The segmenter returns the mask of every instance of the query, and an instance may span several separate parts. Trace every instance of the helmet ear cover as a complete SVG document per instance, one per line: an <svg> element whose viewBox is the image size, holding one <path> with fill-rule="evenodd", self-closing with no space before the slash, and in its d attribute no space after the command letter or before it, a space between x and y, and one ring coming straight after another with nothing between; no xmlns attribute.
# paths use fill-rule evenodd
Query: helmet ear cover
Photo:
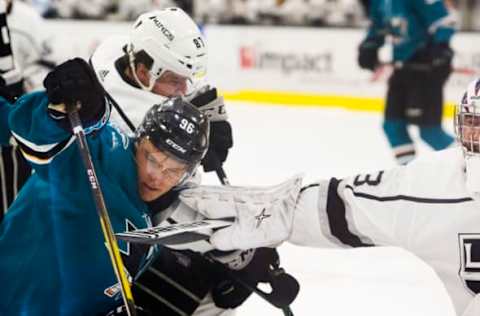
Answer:
<svg viewBox="0 0 480 316"><path fill-rule="evenodd" d="M145 86L140 82L141 87L146 90L151 90L153 86L153 82L161 76L166 70L189 79L201 77L206 74L207 54L207 48L202 35L198 27L195 23L184 11L179 8L167 8L169 9L159 10L143 14L136 21L130 35L130 41L127 45L127 53L132 70L135 74L135 54L143 50L153 61L150 70L150 82L148 86Z"/></svg>

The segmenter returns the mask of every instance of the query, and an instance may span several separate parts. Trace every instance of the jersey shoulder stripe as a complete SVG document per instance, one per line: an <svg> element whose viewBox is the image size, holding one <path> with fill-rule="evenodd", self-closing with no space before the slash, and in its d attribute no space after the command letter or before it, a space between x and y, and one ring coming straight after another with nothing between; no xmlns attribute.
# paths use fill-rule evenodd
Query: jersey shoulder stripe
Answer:
<svg viewBox="0 0 480 316"><path fill-rule="evenodd" d="M346 214L345 204L338 194L338 188L340 181L333 177L330 181L328 188L328 194L326 210L330 230L332 235L344 244L354 247L365 247L374 246L374 244L363 242L361 238L350 229Z"/></svg>
<svg viewBox="0 0 480 316"><path fill-rule="evenodd" d="M470 202L474 200L470 197L464 197L447 199L437 198L428 198L420 197L405 195L379 196L374 195L362 192L355 191L354 187L350 185L346 185L345 188L351 190L354 196L361 198L382 202L397 201L408 201L416 203L439 204L454 204L459 203Z"/></svg>

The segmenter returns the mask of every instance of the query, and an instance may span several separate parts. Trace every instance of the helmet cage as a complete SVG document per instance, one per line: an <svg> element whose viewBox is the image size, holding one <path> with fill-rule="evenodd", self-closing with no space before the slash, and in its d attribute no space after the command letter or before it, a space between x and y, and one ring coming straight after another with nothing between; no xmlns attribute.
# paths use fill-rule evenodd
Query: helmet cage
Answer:
<svg viewBox="0 0 480 316"><path fill-rule="evenodd" d="M467 100L465 97L462 102L461 104L455 106L454 119L454 128L457 141L462 147L465 155L470 156L480 156L480 108L473 103L468 104L463 102Z"/></svg>

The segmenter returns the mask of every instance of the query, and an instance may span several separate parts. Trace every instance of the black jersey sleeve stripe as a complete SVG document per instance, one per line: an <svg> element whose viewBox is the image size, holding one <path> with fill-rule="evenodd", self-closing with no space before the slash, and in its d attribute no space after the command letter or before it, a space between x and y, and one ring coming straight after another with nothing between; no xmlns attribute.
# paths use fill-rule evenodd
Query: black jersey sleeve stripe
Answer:
<svg viewBox="0 0 480 316"><path fill-rule="evenodd" d="M405 201L409 201L417 203L438 204L452 204L469 202L474 200L470 197L466 197L449 199L433 198L427 198L419 197L404 195L382 196L377 196L370 194L362 192L358 192L353 189L355 188L347 184L346 188L351 190L354 196L361 198L373 200L381 202L398 201L402 200Z"/></svg>
<svg viewBox="0 0 480 316"><path fill-rule="evenodd" d="M352 232L349 228L347 219L345 206L343 200L339 197L337 189L340 181L333 177L330 181L328 188L328 194L326 210L331 234L343 243L352 247L364 247L375 246L372 244L363 242L360 237Z"/></svg>
<svg viewBox="0 0 480 316"><path fill-rule="evenodd" d="M72 143L72 137L66 139L58 143L49 150L47 151L39 151L35 150L22 142L19 138L15 137L16 141L20 148L26 159L36 163L40 163L43 162L47 163L54 157Z"/></svg>

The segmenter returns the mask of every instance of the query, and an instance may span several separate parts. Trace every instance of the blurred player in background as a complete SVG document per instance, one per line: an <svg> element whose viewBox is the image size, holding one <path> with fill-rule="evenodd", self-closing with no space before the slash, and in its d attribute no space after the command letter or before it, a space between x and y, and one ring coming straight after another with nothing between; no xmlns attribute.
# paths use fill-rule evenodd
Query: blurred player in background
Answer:
<svg viewBox="0 0 480 316"><path fill-rule="evenodd" d="M333 178L317 182L301 188L300 177L268 190L237 188L198 188L182 192L181 198L187 203L200 198L204 202L199 209L208 218L237 216L234 226L217 231L209 239L218 249L227 250L275 245L286 239L297 245L317 247L339 247L343 248L381 246L396 246L409 250L432 267L443 282L452 299L458 315L476 316L480 310L480 117L480 78L470 84L456 108L454 121L457 140L461 145L420 157L407 165L384 171L339 179ZM224 203L226 196L232 202Z"/></svg>
<svg viewBox="0 0 480 316"><path fill-rule="evenodd" d="M1 88L1 96L11 102L24 93L30 91L41 88L43 80L46 74L55 64L55 59L52 48L53 38L46 29L42 17L30 6L20 1L6 0L5 2L9 29L11 38L11 47L13 51L16 71L11 73L17 75L18 79L13 79ZM2 140L0 163L1 195L1 203L0 220L24 183L31 173L30 167L18 150L14 142L9 139ZM7 124L1 127L6 128Z"/></svg>
<svg viewBox="0 0 480 316"><path fill-rule="evenodd" d="M378 54L379 48L383 46L386 38L392 41L393 49L392 65L395 70L389 80L386 100L385 119L383 125L383 129L392 148L395 157L399 164L406 164L415 157L415 146L407 130L408 124L415 124L419 126L421 138L435 150L443 149L452 144L453 138L442 129L443 93L443 87L452 70L452 60L454 53L450 47L449 42L455 31L453 16L449 14L445 3L441 0L432 1L424 0L389 1L379 0L371 0L369 5L371 24L367 36L359 47L358 62L361 68L372 70L382 66L379 61Z"/></svg>

